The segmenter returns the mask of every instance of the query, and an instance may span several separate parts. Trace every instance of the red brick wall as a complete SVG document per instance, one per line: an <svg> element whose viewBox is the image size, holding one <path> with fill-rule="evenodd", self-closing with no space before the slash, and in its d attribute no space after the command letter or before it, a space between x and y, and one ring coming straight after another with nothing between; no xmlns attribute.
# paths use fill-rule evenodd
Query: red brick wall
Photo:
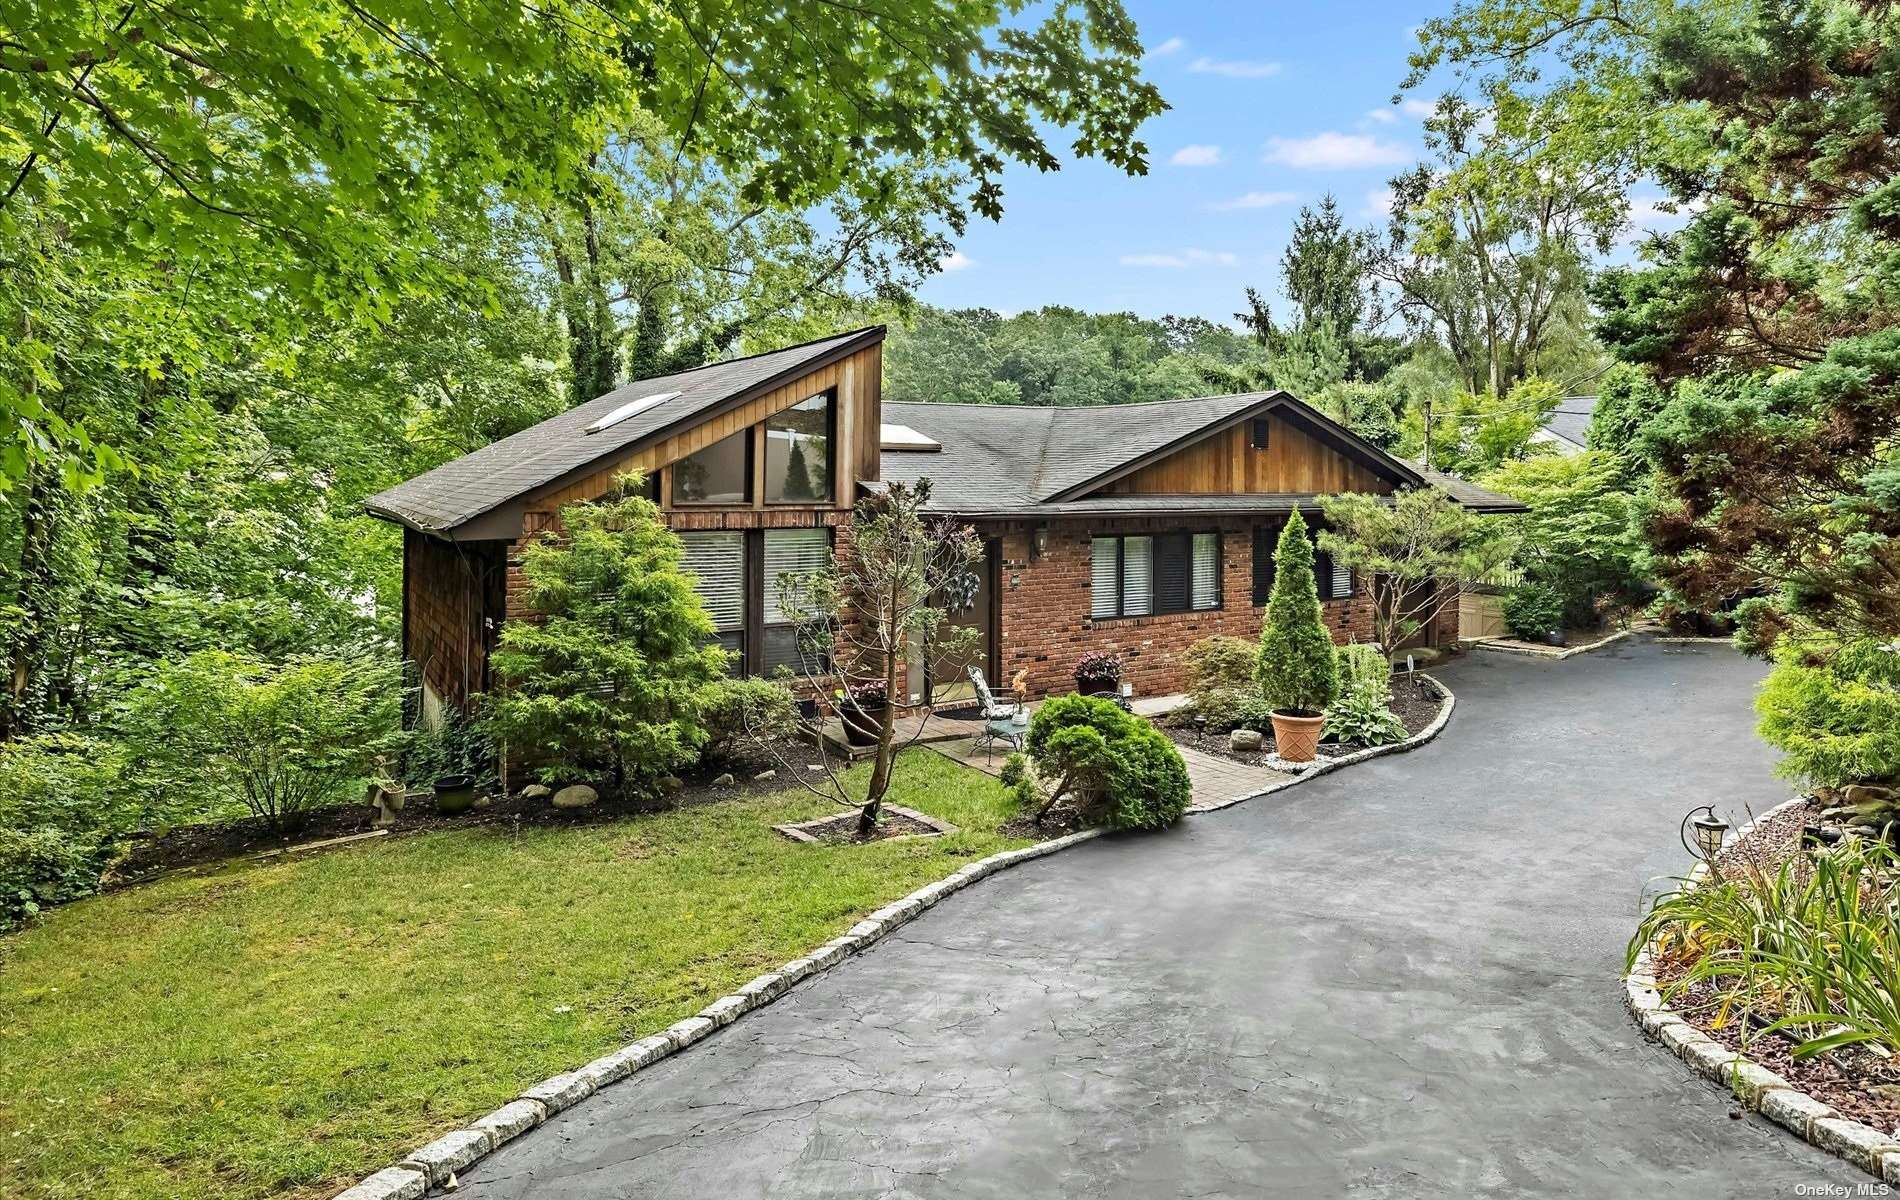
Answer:
<svg viewBox="0 0 1900 1200"><path fill-rule="evenodd" d="M1033 562L1029 557L1030 526L1015 523L986 526L984 534L1003 537L1001 679L1005 684L1025 668L1031 696L1074 691L1073 665L1085 653L1101 649L1118 653L1138 696L1179 692L1186 686L1180 654L1197 641L1218 634L1257 639L1264 610L1252 604L1252 521L1240 519L1185 521L1173 518L1106 522L1056 522L1049 528L1047 552ZM1222 539L1222 607L1211 611L1106 620L1091 620L1091 538L1096 535L1187 531L1219 531ZM1324 617L1337 642L1372 640L1372 603L1361 580L1353 598L1323 603Z"/></svg>

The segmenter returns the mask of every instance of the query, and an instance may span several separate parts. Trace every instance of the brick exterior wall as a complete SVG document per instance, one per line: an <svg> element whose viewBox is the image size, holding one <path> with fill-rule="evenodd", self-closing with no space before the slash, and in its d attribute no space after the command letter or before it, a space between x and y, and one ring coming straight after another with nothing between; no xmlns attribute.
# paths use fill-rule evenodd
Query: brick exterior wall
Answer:
<svg viewBox="0 0 1900 1200"><path fill-rule="evenodd" d="M1172 518L1103 522L1052 522L1045 554L1030 560L1031 527L1021 522L978 526L981 533L1002 538L1001 682L1005 685L1024 669L1031 697L1074 691L1073 665L1085 653L1104 649L1119 654L1137 696L1180 692L1187 685L1180 655L1196 641L1219 634L1258 639L1265 609L1252 604L1253 520L1230 518L1199 520ZM1092 619L1091 538L1097 535L1184 532L1189 530L1221 534L1221 608L1201 612L1099 620ZM1322 604L1324 618L1336 642L1372 641L1372 603L1363 581L1357 581L1354 597Z"/></svg>

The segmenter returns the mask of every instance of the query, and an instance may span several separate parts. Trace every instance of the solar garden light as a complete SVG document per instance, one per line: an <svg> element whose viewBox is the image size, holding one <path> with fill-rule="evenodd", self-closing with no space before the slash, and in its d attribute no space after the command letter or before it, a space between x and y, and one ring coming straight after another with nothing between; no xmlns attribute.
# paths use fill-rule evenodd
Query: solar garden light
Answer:
<svg viewBox="0 0 1900 1200"><path fill-rule="evenodd" d="M1716 861L1731 826L1716 814L1711 805L1703 805L1690 811L1682 821L1679 836L1684 847L1693 855L1703 860L1712 875L1720 878Z"/></svg>

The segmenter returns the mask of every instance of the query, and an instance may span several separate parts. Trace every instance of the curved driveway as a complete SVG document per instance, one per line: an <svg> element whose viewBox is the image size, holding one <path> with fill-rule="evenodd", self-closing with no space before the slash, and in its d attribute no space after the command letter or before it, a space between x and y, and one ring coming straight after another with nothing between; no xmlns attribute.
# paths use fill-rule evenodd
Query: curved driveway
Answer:
<svg viewBox="0 0 1900 1200"><path fill-rule="evenodd" d="M1761 669L1725 649L1630 643L1560 662L1480 654L1445 671L1460 704L1440 740L1149 836L1107 839L1007 872L944 902L880 944L690 1050L608 1090L476 1166L460 1194L475 1200L658 1197L1757 1196L1868 1179L1756 1118L1730 1120L1725 1094L1643 1039L1619 1006L1622 951L1646 879L1683 869L1676 823L1694 803L1760 811L1786 795L1752 730L1751 695Z"/></svg>

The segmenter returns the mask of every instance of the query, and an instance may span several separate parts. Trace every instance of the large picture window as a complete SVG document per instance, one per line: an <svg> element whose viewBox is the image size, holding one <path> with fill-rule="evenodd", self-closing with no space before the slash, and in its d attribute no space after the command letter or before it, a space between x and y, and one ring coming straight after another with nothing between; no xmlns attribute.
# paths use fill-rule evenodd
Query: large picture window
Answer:
<svg viewBox="0 0 1900 1200"><path fill-rule="evenodd" d="M1108 536L1091 539L1092 618L1104 619L1212 610L1221 608L1221 542L1218 533L1185 533L1177 534Z"/></svg>
<svg viewBox="0 0 1900 1200"><path fill-rule="evenodd" d="M695 587L713 619L718 644L733 652L734 674L766 675L783 666L801 669L795 629L781 610L779 582L781 575L819 570L831 559L831 530L824 528L734 532L687 532L679 535L684 549L683 566L696 577Z"/></svg>
<svg viewBox="0 0 1900 1200"><path fill-rule="evenodd" d="M820 503L832 495L833 399L829 393L810 398L765 420L765 445L764 498L767 503Z"/></svg>
<svg viewBox="0 0 1900 1200"><path fill-rule="evenodd" d="M1256 526L1253 541L1253 598L1255 606L1265 606L1269 601L1275 574L1274 554L1278 544L1282 525ZM1316 546L1314 554L1314 574L1319 599L1323 601L1351 598L1355 592L1355 577L1348 567L1334 562L1332 556Z"/></svg>
<svg viewBox="0 0 1900 1200"><path fill-rule="evenodd" d="M676 462L672 468L672 500L673 504L747 504L751 497L751 433L750 429L739 431Z"/></svg>

